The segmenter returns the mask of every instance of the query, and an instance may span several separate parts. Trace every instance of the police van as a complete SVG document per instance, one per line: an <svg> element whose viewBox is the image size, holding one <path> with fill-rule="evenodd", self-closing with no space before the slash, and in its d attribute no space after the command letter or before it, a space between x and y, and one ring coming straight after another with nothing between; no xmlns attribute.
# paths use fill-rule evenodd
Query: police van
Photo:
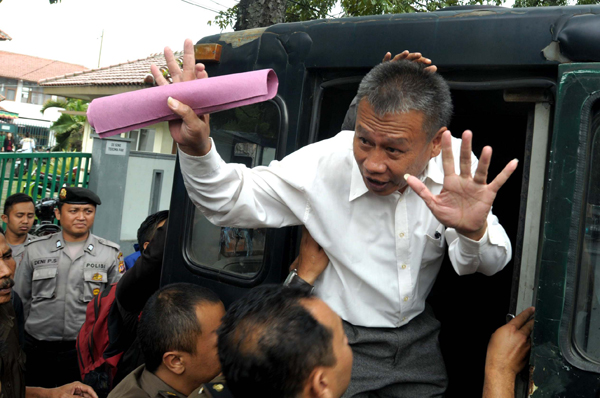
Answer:
<svg viewBox="0 0 600 398"><path fill-rule="evenodd" d="M458 277L446 257L429 301L442 325L440 339L449 377L448 397L481 397L487 341L494 330L506 322L506 317L534 304L536 310L530 365L517 381L517 397L598 397L600 386L600 6L580 6L513 9L487 6L451 7L431 13L387 15L292 23L206 37L196 44L196 59L205 64L210 77L272 67L280 81L278 94L273 100L211 115L211 134L223 160L253 167L281 159L302 146L337 135L361 78L389 52L395 54L407 49L430 58L451 87L455 111L450 128L457 137L467 128L474 132L474 151L477 156L486 144L495 149L489 174L495 177L512 158L520 159L519 168L499 192L493 207L513 244L513 259L502 272L489 278L480 274ZM212 288L228 304L253 287L267 283L282 283L299 247L300 228L267 229L240 229L214 226L190 203L177 165L171 204L171 218L183 221L169 224L162 284L185 281Z"/></svg>

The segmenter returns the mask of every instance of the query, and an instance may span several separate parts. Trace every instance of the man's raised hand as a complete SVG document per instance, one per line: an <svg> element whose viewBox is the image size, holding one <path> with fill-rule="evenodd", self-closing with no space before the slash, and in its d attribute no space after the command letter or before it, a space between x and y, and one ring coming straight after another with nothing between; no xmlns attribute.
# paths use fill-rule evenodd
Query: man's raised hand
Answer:
<svg viewBox="0 0 600 398"><path fill-rule="evenodd" d="M382 62L393 61L406 60L421 63L425 65L430 65L425 68L426 71L433 73L437 72L437 67L434 65L432 65L432 61L430 59L423 57L421 53L411 53L407 50L403 51L403 52L396 55L392 58L392 54L389 52L386 53L382 61Z"/></svg>
<svg viewBox="0 0 600 398"><path fill-rule="evenodd" d="M487 227L487 217L498 191L518 166L518 160L513 159L491 183L487 185L487 175L493 150L488 146L483 148L475 174L471 175L471 152L472 134L469 130L463 133L460 155L460 174L456 175L452 147L452 139L449 131L444 131L442 138L442 154L444 174L444 182L442 192L438 195L433 195L419 179L413 176L406 176L408 185L421 197L439 222L449 228L453 228L462 235L474 240L482 239Z"/></svg>
<svg viewBox="0 0 600 398"><path fill-rule="evenodd" d="M208 153L211 147L209 120L209 115L196 115L190 107L178 101L174 98L168 98L168 104L169 108L184 120L169 121L169 128L174 141L178 143L181 150L186 153L193 156L202 156ZM171 49L166 47L164 51L165 58L172 80L174 84L192 80L206 78L208 77L204 65L195 63L194 48L193 43L189 38L184 41L183 71L179 66ZM157 85L165 85L169 84L156 65L151 65L151 71Z"/></svg>

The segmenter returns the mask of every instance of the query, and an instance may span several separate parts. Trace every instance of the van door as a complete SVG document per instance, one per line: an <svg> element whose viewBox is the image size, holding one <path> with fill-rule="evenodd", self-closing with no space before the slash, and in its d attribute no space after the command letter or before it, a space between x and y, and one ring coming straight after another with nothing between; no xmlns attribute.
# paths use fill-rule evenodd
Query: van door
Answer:
<svg viewBox="0 0 600 398"><path fill-rule="evenodd" d="M596 397L600 386L600 64L564 64L559 67L559 81L553 133L549 158L537 282L535 326L533 330L529 394L534 397L566 396L571 397Z"/></svg>

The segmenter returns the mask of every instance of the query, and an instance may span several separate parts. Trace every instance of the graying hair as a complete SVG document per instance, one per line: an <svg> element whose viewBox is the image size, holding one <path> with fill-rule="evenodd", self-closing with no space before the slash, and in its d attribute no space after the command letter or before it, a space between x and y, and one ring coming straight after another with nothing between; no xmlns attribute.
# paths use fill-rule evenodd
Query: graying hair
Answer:
<svg viewBox="0 0 600 398"><path fill-rule="evenodd" d="M443 78L438 74L425 71L425 65L410 61L388 61L374 67L363 79L360 84L357 95L357 104L365 97L378 116L382 117L387 114L393 114L406 113L412 110L422 112L424 116L423 129L427 134L427 139L431 140L439 129L450 124L453 108L449 87Z"/></svg>

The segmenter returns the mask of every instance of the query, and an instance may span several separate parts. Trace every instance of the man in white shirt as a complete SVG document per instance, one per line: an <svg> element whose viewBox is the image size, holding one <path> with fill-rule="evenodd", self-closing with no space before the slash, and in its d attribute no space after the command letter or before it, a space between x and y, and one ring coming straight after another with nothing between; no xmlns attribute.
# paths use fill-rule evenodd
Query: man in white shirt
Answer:
<svg viewBox="0 0 600 398"><path fill-rule="evenodd" d="M188 106L170 97L168 106L184 120L170 123L171 134L179 146L180 165L189 197L210 221L218 225L248 228L277 227L303 224L328 255L331 263L315 282L316 294L342 317L354 353L353 378L345 396L367 396L372 393L400 397L442 396L446 387L446 375L438 343L439 323L424 303L443 260L445 240L453 267L460 275L478 272L491 275L502 269L511 258L511 245L506 233L490 210L497 192L518 165L515 159L488 185L487 172L491 159L491 147L484 148L479 163L471 151L472 132L464 132L462 141L451 137L447 128L452 111L449 87L439 75L428 73L422 64L401 61L381 63L363 79L359 88L356 132L343 131L333 138L304 147L268 167L247 168L238 164L225 164L219 156L209 135L208 115L196 116ZM180 71L171 51L166 48L165 55L174 82L191 80L204 74L202 64L194 65L192 42L187 39L184 49L184 69ZM158 84L168 84L154 65L152 70Z"/></svg>

